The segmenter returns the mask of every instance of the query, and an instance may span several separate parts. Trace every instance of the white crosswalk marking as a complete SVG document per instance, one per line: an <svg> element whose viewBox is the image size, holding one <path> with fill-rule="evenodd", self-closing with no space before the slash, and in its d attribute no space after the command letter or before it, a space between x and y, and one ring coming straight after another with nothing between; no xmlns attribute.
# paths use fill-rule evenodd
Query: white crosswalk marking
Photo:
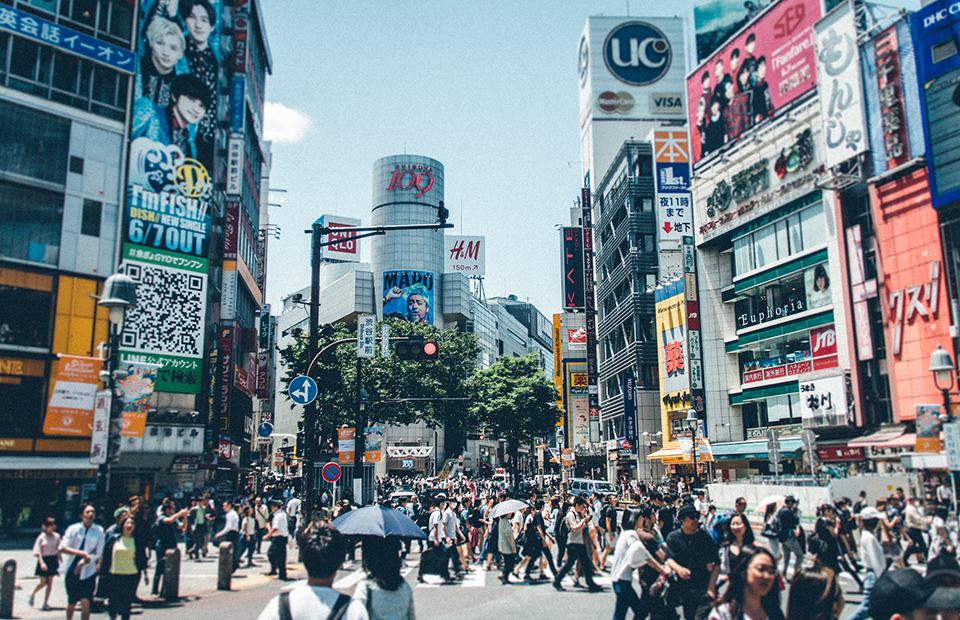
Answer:
<svg viewBox="0 0 960 620"><path fill-rule="evenodd" d="M485 587L486 583L486 573L478 568L471 572L466 574L460 587Z"/></svg>

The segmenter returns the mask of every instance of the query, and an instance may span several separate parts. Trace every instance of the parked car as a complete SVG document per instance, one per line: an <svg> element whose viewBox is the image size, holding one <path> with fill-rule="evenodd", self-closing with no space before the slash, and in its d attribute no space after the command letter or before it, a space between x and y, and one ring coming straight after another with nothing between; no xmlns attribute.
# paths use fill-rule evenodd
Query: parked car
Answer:
<svg viewBox="0 0 960 620"><path fill-rule="evenodd" d="M571 494L575 495L579 495L583 493L590 495L597 493L602 496L613 495L617 495L616 489L609 482L602 480L596 480L584 478L572 478L569 482L569 489Z"/></svg>

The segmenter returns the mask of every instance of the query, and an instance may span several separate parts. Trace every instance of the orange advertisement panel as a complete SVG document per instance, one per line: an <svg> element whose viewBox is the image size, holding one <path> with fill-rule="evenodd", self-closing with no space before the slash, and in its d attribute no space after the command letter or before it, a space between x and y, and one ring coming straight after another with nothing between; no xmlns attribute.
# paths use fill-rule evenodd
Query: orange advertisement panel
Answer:
<svg viewBox="0 0 960 620"><path fill-rule="evenodd" d="M931 205L926 167L921 167L888 183L877 185L872 198L873 218L883 277L879 282L880 305L884 313L892 410L895 423L916 419L916 403L939 403L943 398L928 369L930 357L940 343L947 349L951 344L950 327L950 311L946 281L946 268L942 252L937 212Z"/></svg>
<svg viewBox="0 0 960 620"><path fill-rule="evenodd" d="M383 427L365 427L365 449L363 461L367 463L381 462L383 449ZM338 429L338 447L339 451L338 462L342 464L352 464L354 460L355 441L353 428Z"/></svg>
<svg viewBox="0 0 960 620"><path fill-rule="evenodd" d="M159 367L158 365L137 363L125 363L121 366L128 373L126 378L119 383L124 393L121 436L143 437L151 399L153 394Z"/></svg>
<svg viewBox="0 0 960 620"><path fill-rule="evenodd" d="M57 365L56 379L50 397L44 422L43 433L47 435L59 435L89 437L91 432L95 396L99 381L99 375L103 361L98 358L60 355Z"/></svg>

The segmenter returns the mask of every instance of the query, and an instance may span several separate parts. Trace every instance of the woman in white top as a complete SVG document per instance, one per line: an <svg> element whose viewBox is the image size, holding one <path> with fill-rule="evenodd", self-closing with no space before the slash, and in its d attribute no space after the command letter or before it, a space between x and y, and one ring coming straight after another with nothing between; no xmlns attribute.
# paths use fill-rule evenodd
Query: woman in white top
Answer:
<svg viewBox="0 0 960 620"><path fill-rule="evenodd" d="M784 616L780 605L779 589L773 587L778 577L778 571L773 555L765 548L750 545L742 548L730 575L729 585L710 614L709 620L783 620Z"/></svg>
<svg viewBox="0 0 960 620"><path fill-rule="evenodd" d="M621 517L621 531L616 543L610 577L616 597L614 620L624 620L628 608L633 610L635 618L644 618L647 613L633 586L633 576L636 568L647 565L665 575L670 573L669 569L652 557L639 538L638 531L642 530L642 521L638 510L626 509Z"/></svg>
<svg viewBox="0 0 960 620"><path fill-rule="evenodd" d="M256 549L258 525L253 506L248 505L243 508L243 515L240 526L240 549L238 552L242 558L244 550L247 554L247 567L254 567L253 556Z"/></svg>
<svg viewBox="0 0 960 620"><path fill-rule="evenodd" d="M35 575L39 577L39 582L29 599L29 605L33 607L35 595L42 589L46 588L42 608L45 612L51 609L48 604L53 582L59 568L59 554L60 536L56 532L57 525L55 519L49 517L44 521L41 534L38 535L33 548L33 554L37 559Z"/></svg>
<svg viewBox="0 0 960 620"><path fill-rule="evenodd" d="M402 564L399 539L394 537L382 538L367 537L362 544L362 552L363 566L369 577L357 585L352 599L365 606L370 620L416 620L412 590L400 573Z"/></svg>
<svg viewBox="0 0 960 620"><path fill-rule="evenodd" d="M887 559L884 554L884 549L877 537L877 531L883 516L876 508L867 507L862 510L859 515L861 526L859 557L860 561L866 571L863 588L863 599L861 605L848 620L865 620L870 617L869 606L870 596L874 585L877 579L887 568Z"/></svg>

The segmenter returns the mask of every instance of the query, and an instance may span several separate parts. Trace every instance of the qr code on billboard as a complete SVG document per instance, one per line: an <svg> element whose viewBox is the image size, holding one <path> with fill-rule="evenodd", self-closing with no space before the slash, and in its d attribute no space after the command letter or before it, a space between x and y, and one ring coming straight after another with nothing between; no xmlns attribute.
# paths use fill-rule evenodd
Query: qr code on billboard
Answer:
<svg viewBox="0 0 960 620"><path fill-rule="evenodd" d="M189 357L198 357L202 356L206 285L206 275L135 262L125 262L124 271L137 285L137 306L126 315L121 336L121 347L128 350Z"/></svg>

